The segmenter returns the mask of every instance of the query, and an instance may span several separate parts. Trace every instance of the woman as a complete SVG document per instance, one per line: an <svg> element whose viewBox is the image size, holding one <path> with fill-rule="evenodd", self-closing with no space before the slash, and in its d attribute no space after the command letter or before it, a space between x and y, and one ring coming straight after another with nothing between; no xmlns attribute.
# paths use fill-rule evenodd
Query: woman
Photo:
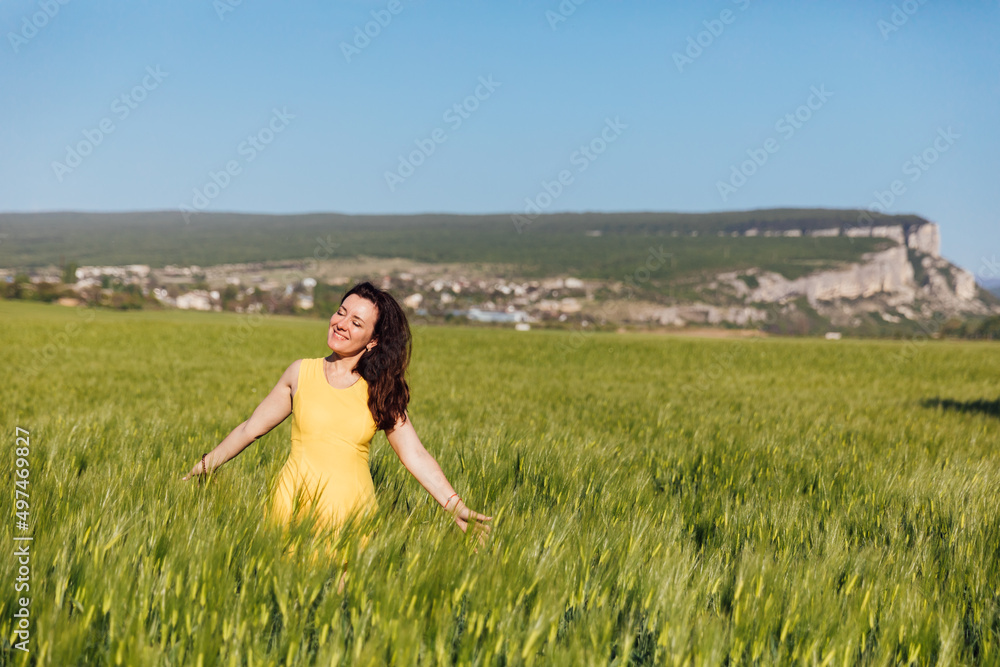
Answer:
<svg viewBox="0 0 1000 667"><path fill-rule="evenodd" d="M321 525L338 526L378 507L368 464L370 443L377 430L384 430L389 442L402 463L436 501L449 511L464 532L472 520L481 546L492 527L485 522L492 519L468 508L447 480L436 460L422 445L406 412L410 392L404 378L412 346L407 317L393 296L364 281L351 288L342 299L339 309L331 318L326 342L332 353L324 358L295 360L249 418L234 429L218 446L199 460L183 480L212 472L292 414L291 452L278 478L270 511L272 517L285 524L299 518L306 504Z"/></svg>

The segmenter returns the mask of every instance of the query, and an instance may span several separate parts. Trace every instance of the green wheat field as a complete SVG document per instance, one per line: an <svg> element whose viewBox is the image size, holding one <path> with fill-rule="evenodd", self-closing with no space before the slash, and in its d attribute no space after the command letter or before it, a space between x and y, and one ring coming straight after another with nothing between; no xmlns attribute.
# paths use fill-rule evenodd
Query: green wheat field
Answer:
<svg viewBox="0 0 1000 667"><path fill-rule="evenodd" d="M218 470L207 485L180 481L194 463L251 413L293 359L326 356L326 321L216 313L86 311L33 303L0 302L0 404L6 453L0 461L10 500L1 532L5 553L13 554L17 535L32 535L28 593L14 590L20 565L14 556L0 558L0 663L14 665L531 665L953 665L1000 664L1000 386L1000 344L926 340L702 339L657 335L444 327L414 327L410 414L419 436L471 508L495 516L488 546L479 550L405 470L380 431L372 444L372 472L380 505L373 540L363 551L349 535L341 545L350 554L346 587L338 594L339 566L309 559L318 539L301 529L285 535L262 522L262 508L289 450L290 418ZM15 527L15 482L28 469L29 529ZM15 609L29 595L29 653L17 650ZM29 431L30 452L18 463L17 428Z"/></svg>

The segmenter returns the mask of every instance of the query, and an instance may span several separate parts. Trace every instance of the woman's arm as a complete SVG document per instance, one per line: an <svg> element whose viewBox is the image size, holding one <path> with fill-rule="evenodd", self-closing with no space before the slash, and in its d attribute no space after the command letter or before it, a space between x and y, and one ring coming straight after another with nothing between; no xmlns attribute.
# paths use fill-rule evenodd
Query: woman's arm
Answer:
<svg viewBox="0 0 1000 667"><path fill-rule="evenodd" d="M237 426L210 452L205 457L205 465L208 471L212 471L237 455L252 442L269 432L292 413L292 386L297 380L301 360L296 360L285 371L273 389L260 403L249 418ZM189 473L183 477L182 481L205 472L200 458Z"/></svg>
<svg viewBox="0 0 1000 667"><path fill-rule="evenodd" d="M492 517L483 515L468 508L460 497L454 495L455 491L448 481L436 460L423 446L407 414L398 421L394 427L386 432L387 439L402 463L436 501L454 514L456 522L465 532L470 518L481 522L490 521ZM487 524L480 524L482 531L479 536L482 544L484 536L489 534L491 526Z"/></svg>

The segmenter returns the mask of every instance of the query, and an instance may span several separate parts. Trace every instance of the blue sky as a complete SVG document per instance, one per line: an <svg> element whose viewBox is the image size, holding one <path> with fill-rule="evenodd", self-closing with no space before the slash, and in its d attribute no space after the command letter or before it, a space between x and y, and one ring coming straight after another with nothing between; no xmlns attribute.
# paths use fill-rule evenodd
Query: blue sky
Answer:
<svg viewBox="0 0 1000 667"><path fill-rule="evenodd" d="M4 99L0 129L0 211L179 209L252 212L467 213L524 212L527 198L544 204L543 211L710 211L781 207L869 207L881 200L889 213L917 213L942 225L943 255L984 278L1000 276L1000 123L1000 3L933 0L813 2L717 1L689 3L614 0L493 2L397 0L278 3L252 0L156 2L9 1L0 2L0 86Z"/></svg>

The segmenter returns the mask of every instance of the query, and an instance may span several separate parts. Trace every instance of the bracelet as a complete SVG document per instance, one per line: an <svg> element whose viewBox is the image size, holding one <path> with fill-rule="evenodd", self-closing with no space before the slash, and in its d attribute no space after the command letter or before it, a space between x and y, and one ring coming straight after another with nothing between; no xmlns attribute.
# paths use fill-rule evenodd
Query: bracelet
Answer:
<svg viewBox="0 0 1000 667"><path fill-rule="evenodd" d="M458 492L454 493L450 496L449 497L444 504L444 507L447 508L447 506L451 499L452 498L456 496L458 496Z"/></svg>
<svg viewBox="0 0 1000 667"><path fill-rule="evenodd" d="M205 460L205 458L207 454L207 452L202 454L201 461L203 465L203 474L207 474L207 466Z"/></svg>

